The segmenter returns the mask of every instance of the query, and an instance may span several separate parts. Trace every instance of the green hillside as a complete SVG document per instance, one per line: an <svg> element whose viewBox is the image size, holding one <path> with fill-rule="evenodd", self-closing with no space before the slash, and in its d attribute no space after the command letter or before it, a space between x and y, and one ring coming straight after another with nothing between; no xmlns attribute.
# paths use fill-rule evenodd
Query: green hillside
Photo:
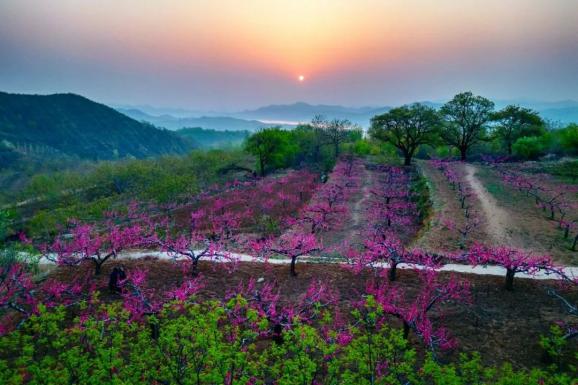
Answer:
<svg viewBox="0 0 578 385"><path fill-rule="evenodd" d="M93 160L104 159L113 159L129 157L142 158L167 154L185 153L193 147L191 143L166 130L159 129L151 125L134 120L104 105L75 94L33 95L12 94L0 92L0 141L4 147L25 155L48 157L52 154L70 156Z"/></svg>

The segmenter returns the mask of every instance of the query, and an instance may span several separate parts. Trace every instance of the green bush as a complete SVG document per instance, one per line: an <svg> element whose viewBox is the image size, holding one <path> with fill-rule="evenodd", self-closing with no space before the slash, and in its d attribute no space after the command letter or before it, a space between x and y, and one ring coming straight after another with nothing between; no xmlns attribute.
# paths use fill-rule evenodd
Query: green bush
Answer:
<svg viewBox="0 0 578 385"><path fill-rule="evenodd" d="M513 146L513 151L515 155L523 159L534 160L545 154L546 147L543 138L539 137L524 137L517 139Z"/></svg>
<svg viewBox="0 0 578 385"><path fill-rule="evenodd" d="M574 155L578 155L578 124L571 124L559 132L561 145L563 149L567 154Z"/></svg>
<svg viewBox="0 0 578 385"><path fill-rule="evenodd" d="M368 140L364 139L359 139L352 143L347 143L344 147L344 152L353 154L359 156L366 156L379 151L378 146Z"/></svg>
<svg viewBox="0 0 578 385"><path fill-rule="evenodd" d="M411 194L412 200L416 205L419 215L420 219L423 221L429 214L431 209L432 203L430 199L430 193L427 178L420 173L416 171L415 175L412 179L411 188Z"/></svg>

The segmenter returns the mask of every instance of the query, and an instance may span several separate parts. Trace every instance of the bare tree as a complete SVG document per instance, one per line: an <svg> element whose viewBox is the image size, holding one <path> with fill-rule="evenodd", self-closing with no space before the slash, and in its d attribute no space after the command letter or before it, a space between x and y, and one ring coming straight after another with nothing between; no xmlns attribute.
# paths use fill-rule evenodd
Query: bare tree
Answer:
<svg viewBox="0 0 578 385"><path fill-rule="evenodd" d="M322 137L326 142L334 147L334 153L337 158L339 155L339 147L341 143L345 142L355 127L356 126L346 119L340 119L326 120L320 116L315 116L311 124L314 128L318 129Z"/></svg>

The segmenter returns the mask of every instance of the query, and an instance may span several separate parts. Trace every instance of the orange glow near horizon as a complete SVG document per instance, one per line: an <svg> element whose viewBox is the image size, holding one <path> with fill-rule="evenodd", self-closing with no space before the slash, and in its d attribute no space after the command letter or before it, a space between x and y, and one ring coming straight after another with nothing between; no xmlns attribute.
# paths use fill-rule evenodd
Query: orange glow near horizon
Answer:
<svg viewBox="0 0 578 385"><path fill-rule="evenodd" d="M131 54L170 65L174 67L227 65L275 73L294 74L304 70L313 75L364 69L373 66L392 68L402 66L420 56L437 56L461 50L465 53L480 45L504 44L517 37L531 33L527 38L544 39L544 32L556 26L541 21L539 12L521 14L515 6L507 7L499 13L494 12L502 1L488 0L484 7L476 6L469 0L457 5L455 1L403 0L382 1L374 0L248 0L196 1L176 0L161 8L155 1L129 0L122 1L104 0L80 8L74 1L66 1L58 7L53 7L51 2L40 1L38 5L26 10L32 18L29 29L46 29L46 23L53 23L50 29L56 36L51 40L62 49L70 48L70 43L65 36L79 36L83 38L72 44L80 53L87 44L106 48L123 56L129 49ZM539 2L539 0L512 0L516 3ZM524 24L513 22L523 16ZM523 25L533 25L531 31L524 29ZM20 0L24 4L32 0Z"/></svg>
<svg viewBox="0 0 578 385"><path fill-rule="evenodd" d="M74 0L1 0L0 47L9 53L3 81L17 86L29 76L19 69L24 66L39 77L51 68L50 75L42 78L43 89L70 89L94 79L92 94L105 96L112 92L105 84L114 83L121 92L131 83L131 92L122 98L139 98L162 89L165 94L180 89L173 99L188 98L183 103L213 104L209 98L217 94L214 104L235 104L239 98L248 103L309 98L346 103L381 103L385 97L395 101L410 101L418 91L420 97L446 98L458 90L475 88L505 96L540 96L546 83L553 84L552 90L565 89L563 94L572 97L575 87L566 79L573 79L578 58L578 1L574 0L336 0L150 0L104 0L79 2ZM532 85L531 78L543 83Z"/></svg>

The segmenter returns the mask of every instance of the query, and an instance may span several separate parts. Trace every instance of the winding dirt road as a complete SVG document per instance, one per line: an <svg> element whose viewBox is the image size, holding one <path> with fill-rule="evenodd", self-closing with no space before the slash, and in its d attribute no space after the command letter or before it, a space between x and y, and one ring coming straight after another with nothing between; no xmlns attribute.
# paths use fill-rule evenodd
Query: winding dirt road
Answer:
<svg viewBox="0 0 578 385"><path fill-rule="evenodd" d="M489 237L491 237L494 243L502 245L514 246L519 247L517 240L512 235L512 229L515 227L511 221L511 216L504 209L497 205L496 201L487 190L476 176L477 168L471 164L466 164L465 169L466 173L465 178L480 201L485 219L486 231Z"/></svg>

